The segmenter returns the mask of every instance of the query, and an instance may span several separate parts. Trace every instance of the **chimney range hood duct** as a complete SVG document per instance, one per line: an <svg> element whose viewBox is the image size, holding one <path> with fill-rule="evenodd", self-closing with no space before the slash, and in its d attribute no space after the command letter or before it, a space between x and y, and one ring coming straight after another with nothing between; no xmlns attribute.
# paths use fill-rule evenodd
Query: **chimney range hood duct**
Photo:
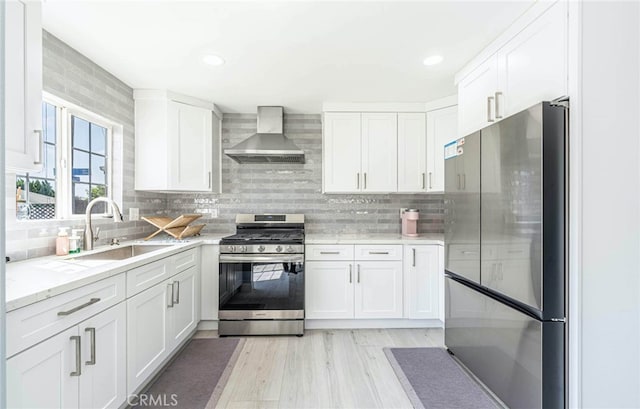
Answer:
<svg viewBox="0 0 640 409"><path fill-rule="evenodd" d="M229 149L225 149L224 153L232 159L241 164L248 163L305 163L304 152L298 147L283 134L283 107L271 106L258 106L257 129L257 133Z"/></svg>

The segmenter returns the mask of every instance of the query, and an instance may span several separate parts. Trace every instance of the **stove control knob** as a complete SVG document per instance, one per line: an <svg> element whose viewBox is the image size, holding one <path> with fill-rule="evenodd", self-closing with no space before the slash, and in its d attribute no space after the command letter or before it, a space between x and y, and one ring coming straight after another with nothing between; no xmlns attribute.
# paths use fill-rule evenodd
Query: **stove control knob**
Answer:
<svg viewBox="0 0 640 409"><path fill-rule="evenodd" d="M290 253L294 252L294 248L292 246L288 246L286 249L286 251Z"/></svg>
<svg viewBox="0 0 640 409"><path fill-rule="evenodd" d="M239 251L244 253L245 252L247 251L247 247L245 246L240 246Z"/></svg>
<svg viewBox="0 0 640 409"><path fill-rule="evenodd" d="M262 245L261 244L258 248L259 253L260 252L264 252L265 251L265 247Z"/></svg>
<svg viewBox="0 0 640 409"><path fill-rule="evenodd" d="M282 247L281 246L277 246L275 250L277 251L275 252L280 252L282 251Z"/></svg>
<svg viewBox="0 0 640 409"><path fill-rule="evenodd" d="M236 247L232 245L230 246L228 246L228 250L231 252L235 252L236 251Z"/></svg>

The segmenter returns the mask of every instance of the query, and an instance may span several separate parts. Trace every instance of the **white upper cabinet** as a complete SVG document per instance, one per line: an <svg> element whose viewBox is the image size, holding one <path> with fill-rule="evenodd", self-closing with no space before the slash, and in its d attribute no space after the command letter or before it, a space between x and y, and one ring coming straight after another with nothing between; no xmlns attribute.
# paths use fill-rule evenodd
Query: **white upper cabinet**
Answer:
<svg viewBox="0 0 640 409"><path fill-rule="evenodd" d="M398 113L398 192L423 192L427 191L427 157L424 153L428 152L427 145L426 119L424 113Z"/></svg>
<svg viewBox="0 0 640 409"><path fill-rule="evenodd" d="M526 13L504 34L484 51L477 61L464 68L458 76L459 136L464 136L542 101L551 100L567 95L568 87L567 73L568 57L568 17L567 2L561 0L552 4L545 2L538 3Z"/></svg>
<svg viewBox="0 0 640 409"><path fill-rule="evenodd" d="M5 10L4 43L6 60L12 62L5 65L5 121L6 167L7 171L36 172L41 171L43 159L43 142L41 106L42 106L42 23L41 3L37 1L14 0L1 3Z"/></svg>
<svg viewBox="0 0 640 409"><path fill-rule="evenodd" d="M147 90L135 90L134 94L135 102L135 151L136 155L135 166L135 190L165 191L219 192L219 181L220 158L215 153L214 145L219 145L221 113L217 112L214 104L165 91Z"/></svg>
<svg viewBox="0 0 640 409"><path fill-rule="evenodd" d="M567 94L567 10L565 2L558 2L506 44L498 52L498 94L496 102L497 115L503 117L516 113L544 100L551 100Z"/></svg>
<svg viewBox="0 0 640 409"><path fill-rule="evenodd" d="M324 161L323 165L324 187L325 192L339 193L356 192L360 190L361 166L361 113L325 113L323 127L324 131L323 146L323 155Z"/></svg>
<svg viewBox="0 0 640 409"><path fill-rule="evenodd" d="M426 190L429 192L444 192L444 147L447 143L457 139L458 131L458 110L457 106L449 107L428 112L426 116L427 136L427 147Z"/></svg>
<svg viewBox="0 0 640 409"><path fill-rule="evenodd" d="M497 56L493 55L468 74L458 85L458 108L460 137L489 125L495 121L495 93L497 92L498 80L498 65Z"/></svg>
<svg viewBox="0 0 640 409"><path fill-rule="evenodd" d="M383 193L397 191L397 113L362 113L362 192Z"/></svg>

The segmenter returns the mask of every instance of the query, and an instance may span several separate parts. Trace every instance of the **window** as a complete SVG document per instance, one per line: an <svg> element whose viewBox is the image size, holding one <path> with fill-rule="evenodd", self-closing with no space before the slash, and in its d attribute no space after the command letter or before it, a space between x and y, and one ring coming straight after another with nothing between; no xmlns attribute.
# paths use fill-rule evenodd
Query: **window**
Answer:
<svg viewBox="0 0 640 409"><path fill-rule="evenodd" d="M100 196L112 197L113 191L111 168L113 130L118 126L97 115L53 97L45 98L42 105L44 156L44 163L42 172L16 175L17 219L42 219L67 218L79 215L84 215L89 201ZM92 213L106 213L109 209L105 203L98 203L92 208Z"/></svg>

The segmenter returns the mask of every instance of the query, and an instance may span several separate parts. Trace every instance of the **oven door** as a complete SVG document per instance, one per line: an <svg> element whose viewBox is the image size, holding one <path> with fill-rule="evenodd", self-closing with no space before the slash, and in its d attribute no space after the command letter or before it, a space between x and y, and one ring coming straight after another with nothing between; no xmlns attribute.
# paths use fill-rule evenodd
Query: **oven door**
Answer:
<svg viewBox="0 0 640 409"><path fill-rule="evenodd" d="M261 254L257 255L239 254L221 254L219 270L219 318L223 320L260 319L304 319L304 254Z"/></svg>

